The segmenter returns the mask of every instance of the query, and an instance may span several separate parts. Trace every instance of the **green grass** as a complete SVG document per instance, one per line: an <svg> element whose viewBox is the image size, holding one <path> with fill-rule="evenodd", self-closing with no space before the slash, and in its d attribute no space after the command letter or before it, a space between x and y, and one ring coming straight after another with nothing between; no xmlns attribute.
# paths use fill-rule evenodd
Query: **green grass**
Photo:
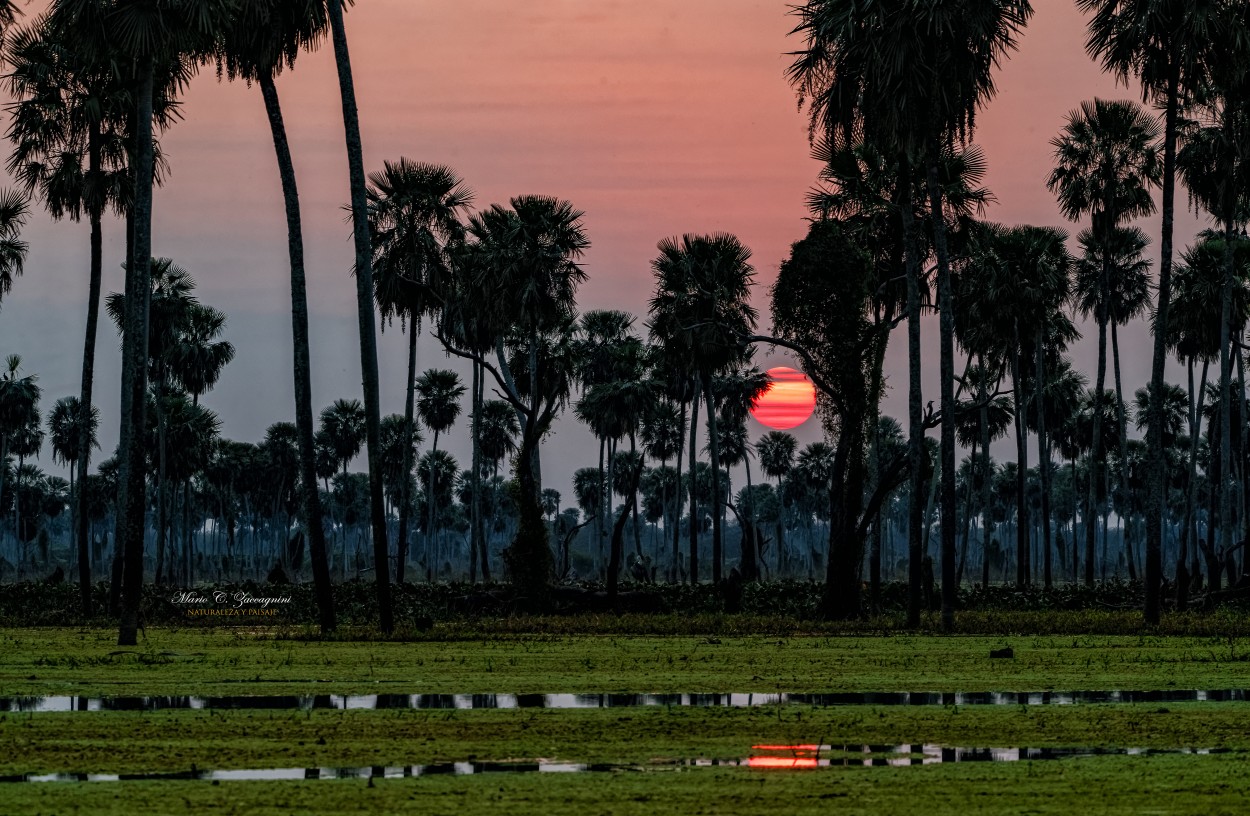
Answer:
<svg viewBox="0 0 1250 816"><path fill-rule="evenodd" d="M0 774L31 772L133 773L183 771L191 768L344 767L533 759L642 765L658 760L746 758L753 744L827 744L841 746L929 743L967 747L1041 747L1250 748L1244 704L1198 704L964 708L932 706L816 708L794 705L744 709L651 708L570 710L363 710L302 712L196 711L0 714Z"/></svg>
<svg viewBox="0 0 1250 816"><path fill-rule="evenodd" d="M702 637L515 635L459 640L328 642L283 639L231 629L150 630L137 648L119 649L111 631L63 629L0 630L0 696L55 694L120 695L140 694L453 693L819 691L999 691L1206 688L1250 687L1250 638L1147 636L880 636ZM990 649L1012 644L1015 660L989 660Z"/></svg>
<svg viewBox="0 0 1250 816"><path fill-rule="evenodd" d="M531 813L555 816L625 816L786 813L800 816L838 814L889 814L900 816L962 816L966 814L1104 814L1108 816L1147 814L1244 814L1250 807L1250 786L1245 784L1245 760L1240 757L1097 757L1049 762L778 772L715 768L647 773L493 775L407 779L292 782L158 782L15 785L0 791L6 814L91 814L99 816L201 812L255 816L310 816L314 814L454 814L458 816L497 816L502 813Z"/></svg>
<svg viewBox="0 0 1250 816"><path fill-rule="evenodd" d="M720 634L671 636L492 633L485 627L439 626L419 640L318 640L233 629L150 629L138 648L118 649L112 631L68 628L0 630L0 696L52 694L111 695L418 693L1089 690L1250 687L1250 642L1238 637L1138 635L993 636ZM1250 750L1243 703L971 707L771 706L750 709L646 708L563 710L199 711L0 714L0 772L157 772L199 768L338 767L543 758L644 765L666 759L743 759L757 743L893 744L926 742L968 747L1206 747ZM1246 813L1245 755L1219 756L1098 757L1014 764L776 772L719 768L575 775L507 775L374 781L49 783L0 785L0 814L158 814L210 808L215 812L247 814L456 813L638 814L817 813L963 814L968 813ZM989 660L989 649L1013 645L1015 660Z"/></svg>

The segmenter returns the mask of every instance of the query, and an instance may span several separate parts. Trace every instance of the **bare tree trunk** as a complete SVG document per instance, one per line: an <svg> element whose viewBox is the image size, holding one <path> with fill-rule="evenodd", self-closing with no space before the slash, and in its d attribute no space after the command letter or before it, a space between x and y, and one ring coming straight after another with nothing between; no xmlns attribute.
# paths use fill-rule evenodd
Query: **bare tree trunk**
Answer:
<svg viewBox="0 0 1250 816"><path fill-rule="evenodd" d="M340 3L330 2L328 7L342 102L349 170L355 251L355 268L357 308L361 345L361 361L366 413L366 434L369 471L370 509L374 556L376 592L379 609L379 628L389 634L393 628L387 537L383 504L380 438L380 408L372 272L372 251L367 220L366 184L358 114L342 9Z"/></svg>
<svg viewBox="0 0 1250 816"><path fill-rule="evenodd" d="M318 491L311 394L311 374L306 283L301 215L294 167L276 88L271 75L262 72L259 82L266 107L282 183L287 223L291 283L294 387L299 457L302 520L307 534L320 623L323 632L333 631L337 626L320 495Z"/></svg>
<svg viewBox="0 0 1250 816"><path fill-rule="evenodd" d="M1120 484L1126 507L1126 515L1124 519L1124 539L1128 572L1130 580L1137 580L1138 575L1135 551L1133 547L1131 498L1128 483L1127 423L1126 408L1123 395L1117 325L1113 321L1110 326L1113 364L1119 423L1119 443L1121 462Z"/></svg>
<svg viewBox="0 0 1250 816"><path fill-rule="evenodd" d="M1176 157L1179 111L1179 68L1173 60L1167 82L1164 142L1164 167L1162 189L1162 206L1161 251L1158 282L1151 383L1146 446L1149 459L1149 488L1147 502L1146 582L1144 616L1146 624L1159 623L1162 574L1161 548L1165 499L1166 457L1163 448L1163 392L1166 361L1168 314L1171 292Z"/></svg>
<svg viewBox="0 0 1250 816"><path fill-rule="evenodd" d="M123 361L119 475L118 523L115 538L124 551L121 622L119 628L118 646L136 646L142 592L146 497L146 465L143 448L146 419L148 329L151 292L152 197L154 178L153 110L154 60L149 56L142 60L139 70L140 86L137 93L135 190L132 210L134 218L133 262L128 264L126 275L126 329L123 335Z"/></svg>
<svg viewBox="0 0 1250 816"><path fill-rule="evenodd" d="M910 161L905 154L900 156L898 187L906 266L909 378L908 401L909 510L908 521L909 581L907 627L919 627L922 602L923 558L921 539L922 509L919 499L921 493L922 473L925 458L924 443L925 430L922 409L921 370L920 281L922 260L915 244L916 231L912 198Z"/></svg>
<svg viewBox="0 0 1250 816"><path fill-rule="evenodd" d="M405 411L405 433L402 468L397 549L396 583L403 584L406 579L406 566L408 551L411 496L410 492L413 453L411 441L415 430L414 415L417 339L418 331L415 320L410 320L408 327L409 340ZM477 448L475 444L474 473L477 473ZM474 363L474 380L476 385L478 368Z"/></svg>

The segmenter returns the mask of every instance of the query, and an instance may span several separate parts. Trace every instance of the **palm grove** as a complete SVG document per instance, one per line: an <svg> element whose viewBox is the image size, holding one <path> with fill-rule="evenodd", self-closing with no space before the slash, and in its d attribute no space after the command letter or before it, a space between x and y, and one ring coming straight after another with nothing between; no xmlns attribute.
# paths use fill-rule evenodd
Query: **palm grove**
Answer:
<svg viewBox="0 0 1250 816"><path fill-rule="evenodd" d="M1166 583L1183 609L1193 592L1239 581L1250 498L1243 344L1250 270L1250 56L1250 11L1234 0L1077 0L1089 17L1088 52L1140 93L1143 101L1082 101L1053 140L1054 168L1043 178L1069 228L993 223L984 156L973 142L977 114L994 97L994 73L1015 47L1033 11L1026 0L937 0L871 3L813 0L797 8L789 78L810 117L813 154L824 168L808 200L812 219L770 288L772 334L759 329L750 251L735 235L682 235L658 243L648 315L576 308L589 239L576 206L551 196L523 195L474 213L472 191L452 168L402 158L365 173L342 4L303 0L55 0L43 17L22 21L13 2L0 3L9 91L9 170L19 190L0 195L0 296L24 270L23 227L34 199L55 219L88 220L91 254L81 390L43 411L37 378L11 356L0 379L0 502L5 518L7 580L49 566L56 551L72 553L84 614L93 614L92 577L105 573L123 644L134 643L144 576L169 583L312 575L323 629L335 627L333 580L373 578L382 630L392 629L391 580L506 579L537 607L561 579L601 579L615 596L623 571L638 582L824 577L823 613L844 618L880 609L883 583L905 578L909 622L916 624L935 584L948 628L965 583L1141 580L1146 620L1157 621ZM286 214L294 353L294 421L275 422L258 445L222 439L218 417L201 403L233 356L224 313L198 301L191 272L152 252L153 190L173 168L160 149L160 134L180 121L179 95L202 66L259 89L272 133ZM348 159L363 392L314 412L300 198L275 79L329 38L336 58ZM753 361L757 346L789 349L815 384L826 441L799 449L793 436L776 431L751 444L746 419L768 380ZM123 343L120 443L114 455L91 466L100 411L91 398L100 301ZM542 441L569 410L599 440L599 460L575 473L572 508L542 480ZM404 331L409 349L403 413L380 414L376 326ZM1119 327L1150 318L1155 350L1151 381L1127 395L1120 374ZM896 329L907 334L909 411L904 424L880 413L886 346ZM102 235L114 216L126 231L125 292L101 293ZM1173 253L1176 178L1213 227ZM921 393L921 317L938 315L939 397ZM1098 334L1094 382L1068 360L1081 318ZM415 370L421 336L472 371ZM464 419L473 444L467 468L438 446ZM33 466L46 439L68 482ZM1016 462L993 462L990 446L1013 433ZM1135 221L1162 216L1157 253ZM1184 365L1185 387L1162 378L1169 353ZM349 470L363 452L368 472Z"/></svg>

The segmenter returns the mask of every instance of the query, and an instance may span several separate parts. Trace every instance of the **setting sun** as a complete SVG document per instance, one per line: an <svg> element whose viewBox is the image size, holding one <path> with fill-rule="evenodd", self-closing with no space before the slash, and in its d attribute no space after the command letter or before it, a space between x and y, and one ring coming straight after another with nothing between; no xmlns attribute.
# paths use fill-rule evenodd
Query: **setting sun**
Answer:
<svg viewBox="0 0 1250 816"><path fill-rule="evenodd" d="M802 372L786 367L776 367L767 372L770 382L769 388L756 402L751 411L752 416L762 424L777 430L787 430L799 426L812 415L816 399L815 390L811 382Z"/></svg>

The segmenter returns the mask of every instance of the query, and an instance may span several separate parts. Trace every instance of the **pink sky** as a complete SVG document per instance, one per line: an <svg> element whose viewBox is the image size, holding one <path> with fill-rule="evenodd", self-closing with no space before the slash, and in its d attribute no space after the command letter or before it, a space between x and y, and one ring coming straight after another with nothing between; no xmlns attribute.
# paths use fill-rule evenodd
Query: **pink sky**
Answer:
<svg viewBox="0 0 1250 816"><path fill-rule="evenodd" d="M753 248L758 282L756 300L768 329L766 290L790 244L804 234L804 197L819 169L808 156L806 120L783 76L794 41L787 3L744 0L634 0L420 3L409 0L360 0L347 16L369 171L401 156L452 165L475 191L479 208L526 192L561 196L582 209L591 241L580 307L629 309L643 321L652 283L649 265L659 238L684 232L731 231ZM164 138L174 172L155 200L154 252L173 257L194 274L202 300L226 310L239 356L205 402L222 416L225 436L256 442L270 423L292 417L288 276L282 203L272 146L258 89L218 82L212 69L201 72L185 98L185 120ZM1137 98L1136 88L1117 87L1084 53L1084 21L1070 1L1037 0L1037 12L1017 52L998 74L999 95L982 114L976 136L990 159L989 185L999 200L987 217L1006 223L1063 224L1043 181L1052 163L1049 143L1072 108L1092 97ZM341 206L348 196L341 116L331 48L327 45L278 80L302 193L313 317L314 405L360 394L349 232ZM19 353L45 389L45 406L78 390L87 259L87 228L37 216L26 232L31 248L27 269L0 311L0 354ZM543 465L546 480L570 501L572 469L592 464L598 450L585 429L571 421L561 424ZM116 441L119 366L116 337L103 323L96 370L103 445L108 453ZM404 349L397 330L382 337L383 412L402 412ZM1140 323L1122 332L1126 383L1135 388L1149 376L1148 330ZM891 346L887 369L897 383L886 396L885 412L905 416L905 348L900 335ZM119 224L106 226L106 291L119 290L124 246ZM457 367L428 341L420 353L419 366ZM1092 373L1096 345L1091 335L1074 349L1078 366ZM1176 243L1183 248L1196 228L1196 218L1181 213ZM814 420L797 430L803 443L820 438ZM794 364L786 355L759 355L763 366ZM468 441L452 439L451 452L467 462ZM936 325L926 325L926 345L935 347ZM1157 236L1157 217L1141 225ZM936 399L936 381L930 376L925 387Z"/></svg>

